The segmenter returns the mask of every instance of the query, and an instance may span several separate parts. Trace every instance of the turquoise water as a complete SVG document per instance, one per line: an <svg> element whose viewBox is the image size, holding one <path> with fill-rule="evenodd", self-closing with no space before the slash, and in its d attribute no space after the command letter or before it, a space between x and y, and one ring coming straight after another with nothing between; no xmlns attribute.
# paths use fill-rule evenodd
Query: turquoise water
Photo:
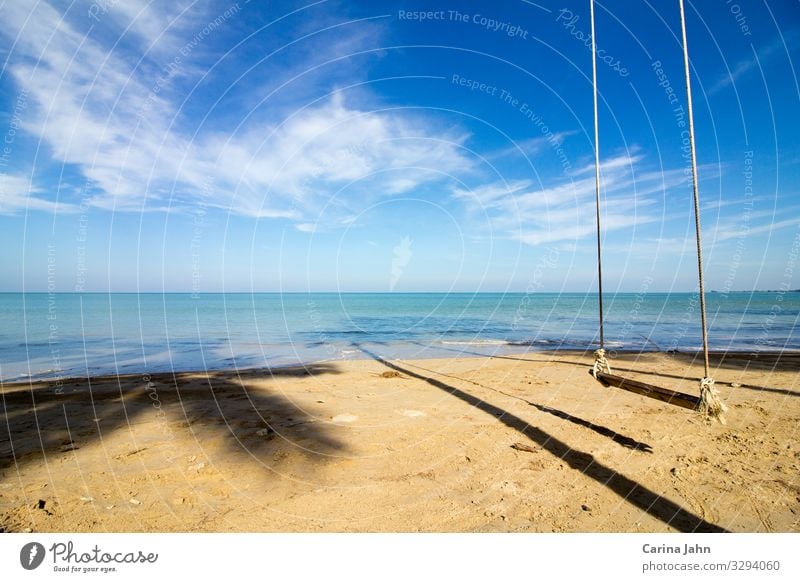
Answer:
<svg viewBox="0 0 800 582"><path fill-rule="evenodd" d="M597 345L597 298L591 294L232 294L92 294L0 293L0 378L50 377L183 370L270 367L315 361L365 357L361 347L388 358L451 357L522 352L547 349L587 349ZM717 350L800 350L800 292L708 294L710 346ZM699 311L696 294L629 294L606 296L606 342L611 350L697 350L700 346Z"/></svg>

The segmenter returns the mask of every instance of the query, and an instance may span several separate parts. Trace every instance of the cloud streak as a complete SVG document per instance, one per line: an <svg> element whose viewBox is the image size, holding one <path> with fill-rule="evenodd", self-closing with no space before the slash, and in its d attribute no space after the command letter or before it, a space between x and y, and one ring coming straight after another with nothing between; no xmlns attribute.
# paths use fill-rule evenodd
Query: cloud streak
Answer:
<svg viewBox="0 0 800 582"><path fill-rule="evenodd" d="M570 180L550 187L536 188L531 181L521 181L483 185L471 190L455 189L451 196L466 203L472 216L479 220L483 219L496 236L513 238L531 245L569 241L574 242L595 234L595 190L594 165L577 168ZM636 171L644 157L634 151L608 160L601 165L603 193L602 227L605 232L621 230L660 220L654 209L665 190L685 183L686 178L682 170L659 172Z"/></svg>
<svg viewBox="0 0 800 582"><path fill-rule="evenodd" d="M784 38L778 36L773 42L760 49L753 48L753 57L739 61L728 73L720 78L707 92L708 95L713 95L729 87L734 85L743 78L747 76L761 64L762 65L780 52L789 51ZM798 35L795 31L791 31L786 35L791 39L796 39Z"/></svg>
<svg viewBox="0 0 800 582"><path fill-rule="evenodd" d="M34 210L50 212L75 212L77 207L71 204L59 203L45 199L38 195L42 194L45 190L33 186L27 177L18 175L0 174L0 214L16 214L22 211L29 211Z"/></svg>
<svg viewBox="0 0 800 582"><path fill-rule="evenodd" d="M17 84L26 88L33 105L22 126L49 147L56 161L77 167L94 193L89 204L101 208L128 211L190 205L199 201L246 216L293 219L301 231L310 231L310 224L344 222L347 213L374 198L401 194L427 183L438 182L472 167L461 146L469 135L443 129L431 120L402 109L378 109L352 106L337 90L287 114L271 111L268 102L260 102L250 111L241 112L239 129L214 130L212 122L192 132L184 128L187 115L171 88L177 77L198 72L191 68L162 70L148 52L157 42L156 58L162 63L190 30L173 22L182 7L163 8L144 1L111 7L105 17L146 45L142 53L126 51L89 31L84 35L69 18L43 1L32 9L19 3L3 9L7 20L5 36L20 39L14 49L10 70ZM350 41L337 44L355 52L370 37L356 32ZM208 120L231 112L208 110ZM17 196L5 206L16 207L22 199ZM39 201L33 207L50 208Z"/></svg>

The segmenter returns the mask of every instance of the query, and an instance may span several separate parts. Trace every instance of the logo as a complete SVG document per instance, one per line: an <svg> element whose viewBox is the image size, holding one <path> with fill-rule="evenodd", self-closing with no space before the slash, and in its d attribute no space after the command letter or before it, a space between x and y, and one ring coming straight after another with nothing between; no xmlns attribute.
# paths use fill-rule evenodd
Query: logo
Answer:
<svg viewBox="0 0 800 582"><path fill-rule="evenodd" d="M40 566L45 557L45 549L43 545L37 542L30 542L23 546L20 552L20 562L23 568L27 570L33 570Z"/></svg>

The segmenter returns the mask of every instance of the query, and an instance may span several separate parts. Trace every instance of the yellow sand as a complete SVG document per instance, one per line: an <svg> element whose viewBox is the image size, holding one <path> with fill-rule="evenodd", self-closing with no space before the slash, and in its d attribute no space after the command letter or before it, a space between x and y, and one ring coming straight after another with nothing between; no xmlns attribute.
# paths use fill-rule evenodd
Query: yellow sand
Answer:
<svg viewBox="0 0 800 582"><path fill-rule="evenodd" d="M709 423L695 413L596 383L587 372L590 356L562 352L513 356L382 363L373 359L320 364L295 370L120 377L3 387L0 438L0 527L7 531L546 531L800 531L800 391L798 355L776 357L740 355L714 359L716 384L730 409L727 425ZM611 361L616 373L697 395L702 369L684 355L654 354Z"/></svg>

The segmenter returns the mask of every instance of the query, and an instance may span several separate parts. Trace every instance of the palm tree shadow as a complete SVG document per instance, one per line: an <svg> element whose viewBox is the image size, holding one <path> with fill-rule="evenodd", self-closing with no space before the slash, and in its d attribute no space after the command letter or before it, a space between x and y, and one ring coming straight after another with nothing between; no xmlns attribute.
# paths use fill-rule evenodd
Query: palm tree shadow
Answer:
<svg viewBox="0 0 800 582"><path fill-rule="evenodd" d="M546 451L565 462L571 467L611 490L623 499L666 524L682 532L727 532L721 527L707 521L685 509L679 505L627 477L600 463L590 454L576 450L539 428L532 426L522 419L469 393L435 379L417 373L388 360L362 347L362 351L387 367L425 382L496 418L501 422L525 436Z"/></svg>
<svg viewBox="0 0 800 582"><path fill-rule="evenodd" d="M61 388L52 383L6 385L0 394L5 433L0 441L0 477L7 479L29 463L55 461L74 450L98 442L119 431L130 430L138 424L149 422L158 433L155 441L169 443L177 430L189 429L201 445L206 439L222 437L227 456L247 458L257 463L279 449L303 455L310 462L320 462L344 449L344 445L330 434L329 426L319 422L287 397L269 387L269 378L286 378L340 373L337 367L329 364L318 364L302 367L240 372L168 373L142 377L106 377L66 382ZM134 450L132 441L130 454L137 454L144 449Z"/></svg>

